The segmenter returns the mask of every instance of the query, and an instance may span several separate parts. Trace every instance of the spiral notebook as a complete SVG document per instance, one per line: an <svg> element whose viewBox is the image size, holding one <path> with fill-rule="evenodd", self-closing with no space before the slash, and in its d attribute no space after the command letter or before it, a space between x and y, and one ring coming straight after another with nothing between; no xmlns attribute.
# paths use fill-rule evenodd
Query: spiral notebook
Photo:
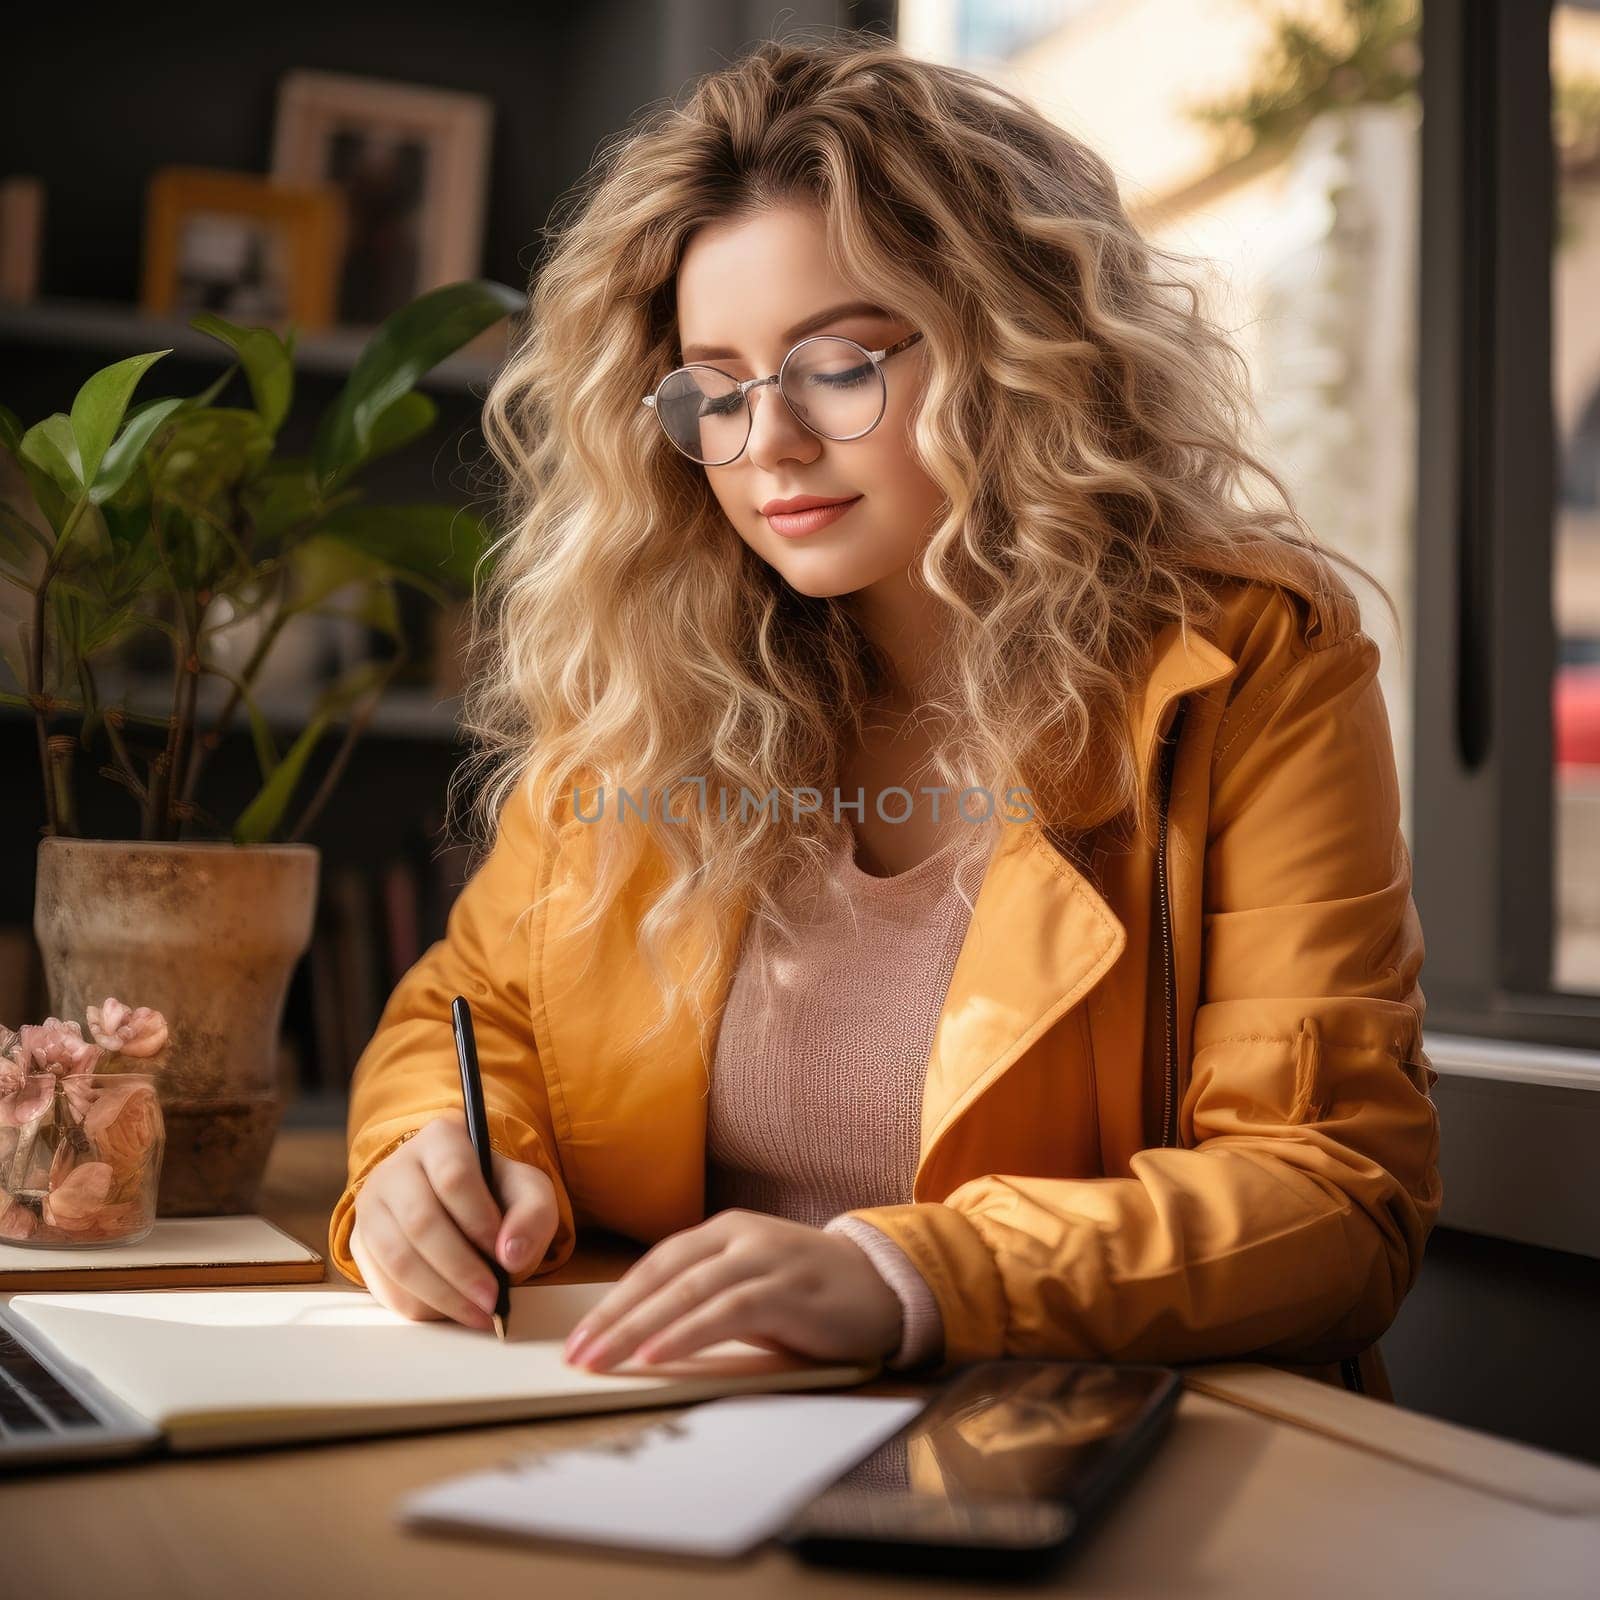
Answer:
<svg viewBox="0 0 1600 1600"><path fill-rule="evenodd" d="M12 1295L4 1313L68 1369L83 1373L160 1432L168 1448L180 1452L680 1404L735 1393L848 1387L878 1376L878 1365L822 1365L740 1340L722 1341L682 1359L653 1365L628 1361L600 1374L567 1364L562 1350L571 1327L614 1286L604 1283L514 1286L507 1341L451 1321L409 1321L362 1290L298 1289L22 1294Z"/></svg>

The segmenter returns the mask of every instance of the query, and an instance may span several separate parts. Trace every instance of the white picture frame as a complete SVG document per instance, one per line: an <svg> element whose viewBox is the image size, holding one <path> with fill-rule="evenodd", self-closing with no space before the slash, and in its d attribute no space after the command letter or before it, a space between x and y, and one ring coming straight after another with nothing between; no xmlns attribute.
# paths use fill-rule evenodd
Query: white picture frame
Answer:
<svg viewBox="0 0 1600 1600"><path fill-rule="evenodd" d="M339 326L371 327L424 291L480 276L494 104L487 96L300 68L284 75L277 98L271 169L275 178L294 183L333 183L346 194L347 231L336 301Z"/></svg>

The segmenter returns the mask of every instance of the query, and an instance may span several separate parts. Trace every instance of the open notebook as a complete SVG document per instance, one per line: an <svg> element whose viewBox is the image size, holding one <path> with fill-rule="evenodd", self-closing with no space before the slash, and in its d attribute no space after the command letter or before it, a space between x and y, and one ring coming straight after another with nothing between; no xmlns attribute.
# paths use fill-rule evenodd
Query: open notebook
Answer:
<svg viewBox="0 0 1600 1600"><path fill-rule="evenodd" d="M67 1362L82 1369L161 1432L176 1452L688 1403L734 1393L848 1387L878 1375L877 1365L819 1365L735 1339L707 1347L686 1359L654 1365L626 1362L603 1374L568 1366L562 1353L568 1330L613 1287L606 1282L513 1287L507 1340L445 1321L409 1321L362 1291L333 1288L96 1292L12 1295L8 1308Z"/></svg>

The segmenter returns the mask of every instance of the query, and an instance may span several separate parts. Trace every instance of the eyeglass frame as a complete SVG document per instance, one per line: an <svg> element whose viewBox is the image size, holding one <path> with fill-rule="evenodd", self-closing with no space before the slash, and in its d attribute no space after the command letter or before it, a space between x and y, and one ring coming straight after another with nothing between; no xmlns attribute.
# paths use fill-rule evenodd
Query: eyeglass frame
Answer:
<svg viewBox="0 0 1600 1600"><path fill-rule="evenodd" d="M793 417L817 437L833 442L849 442L865 436L879 425L887 409L888 385L882 369L886 360L924 338L923 330L916 330L897 342L875 351L846 336L834 334L814 334L797 342L785 356L777 373L761 378L738 380L723 370L705 362L685 363L665 374L652 392L641 399L641 404L651 408L668 440L685 458L703 466L729 466L744 454L753 428L754 410L748 394L760 387L774 383ZM880 409L872 424L855 434L844 436L827 435L814 428L794 411L783 394L780 380L794 354L806 344L826 339L850 343L872 362L880 378ZM723 461L709 462L691 454L680 445L662 421L656 401L661 388L677 374L697 367L712 370L735 384L747 418L746 437L735 454Z"/></svg>

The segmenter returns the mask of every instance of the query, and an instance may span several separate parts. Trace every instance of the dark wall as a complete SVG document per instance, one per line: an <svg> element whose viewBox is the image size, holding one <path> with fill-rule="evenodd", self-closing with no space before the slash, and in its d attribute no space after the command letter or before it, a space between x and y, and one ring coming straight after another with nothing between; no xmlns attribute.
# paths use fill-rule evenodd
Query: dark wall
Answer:
<svg viewBox="0 0 1600 1600"><path fill-rule="evenodd" d="M660 7L651 0L587 0L581 5L495 4L474 0L452 4L318 5L294 0L282 5L197 11L185 22L146 11L97 44L83 35L97 13L70 8L36 8L26 26L27 48L6 50L0 155L5 171L39 174L48 186L41 294L122 301L137 298L145 185L153 169L168 163L260 171L270 170L276 87L286 70L312 68L490 95L496 103L483 264L485 275L525 287L551 203L588 165L602 137L621 129L658 92Z"/></svg>
<svg viewBox="0 0 1600 1600"><path fill-rule="evenodd" d="M1600 1326L1600 1261L1570 1252L1540 1248L1439 1227L1430 1238L1420 1277L1381 1346L1399 1404L1457 1423L1600 1463L1600 1392L1594 1380L1594 1349Z"/></svg>

